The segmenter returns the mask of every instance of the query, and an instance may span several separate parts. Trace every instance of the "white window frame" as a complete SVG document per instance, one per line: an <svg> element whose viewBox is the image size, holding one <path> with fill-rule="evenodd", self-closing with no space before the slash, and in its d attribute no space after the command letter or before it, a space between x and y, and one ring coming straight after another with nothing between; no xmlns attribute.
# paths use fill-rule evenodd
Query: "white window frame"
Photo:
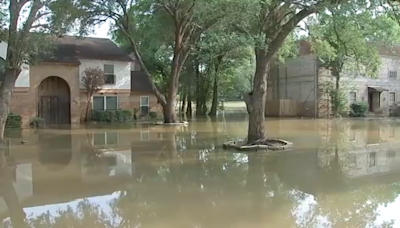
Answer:
<svg viewBox="0 0 400 228"><path fill-rule="evenodd" d="M389 79L397 79L397 70L389 70ZM392 75L394 76L396 77L392 77Z"/></svg>
<svg viewBox="0 0 400 228"><path fill-rule="evenodd" d="M144 107L150 107L150 96L140 96L140 107L146 106ZM142 98L146 97L147 97L148 102L147 105L143 105L142 100Z"/></svg>
<svg viewBox="0 0 400 228"><path fill-rule="evenodd" d="M92 134L92 142L93 146L98 146L113 145L118 145L120 142L120 136L119 132L103 132L99 133L97 132L96 134L96 132ZM116 133L117 135L117 144L108 144L107 141L107 134L110 133ZM95 141L95 135L97 134L103 134L104 136L104 145L96 145L94 139Z"/></svg>
<svg viewBox="0 0 400 228"><path fill-rule="evenodd" d="M105 78L107 75L112 75L114 78L114 82L112 83L106 83L106 81L104 81L105 83L105 85L115 85L116 83L117 77L116 79L115 69L115 65L113 64L103 64L103 69ZM106 65L111 66L113 66L113 72L112 74L108 73L107 74L104 70Z"/></svg>
<svg viewBox="0 0 400 228"><path fill-rule="evenodd" d="M92 110L95 110L93 109L94 107L94 101L93 103L94 97L103 97L104 107L103 111L106 111L107 110L106 103L106 97L116 97L117 99L117 108L116 110L120 109L119 108L119 96L115 95L93 95L91 101L92 106Z"/></svg>
<svg viewBox="0 0 400 228"><path fill-rule="evenodd" d="M350 92L349 93L349 103L350 105L357 102L357 93L353 91L352 91ZM352 96L354 93L354 101L352 101Z"/></svg>
<svg viewBox="0 0 400 228"><path fill-rule="evenodd" d="M392 91L393 92L389 92L389 105L394 105L396 102L396 93ZM393 98L393 103L391 99L391 97L392 99L392 95L394 95Z"/></svg>

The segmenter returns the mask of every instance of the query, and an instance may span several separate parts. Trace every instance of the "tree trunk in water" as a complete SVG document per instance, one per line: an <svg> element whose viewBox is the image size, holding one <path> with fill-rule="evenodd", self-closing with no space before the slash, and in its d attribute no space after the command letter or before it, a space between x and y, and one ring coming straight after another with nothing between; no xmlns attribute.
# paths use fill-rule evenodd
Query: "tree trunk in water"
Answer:
<svg viewBox="0 0 400 228"><path fill-rule="evenodd" d="M6 71L4 79L0 87L0 142L4 141L4 135L5 127L9 112L9 106L11 101L12 95L12 93L17 77L21 71L22 70L14 69L8 69Z"/></svg>
<svg viewBox="0 0 400 228"><path fill-rule="evenodd" d="M218 79L219 67L221 64L224 55L219 55L221 56L218 56L216 65L215 66L213 90L213 96L211 109L209 113L210 116L215 116L217 115L218 103Z"/></svg>
<svg viewBox="0 0 400 228"><path fill-rule="evenodd" d="M192 96L190 92L188 94L187 102L187 106L186 115L188 116L192 116L192 111L193 113L192 108Z"/></svg>
<svg viewBox="0 0 400 228"><path fill-rule="evenodd" d="M256 50L256 69L253 86L253 91L245 95L244 99L246 104L249 117L248 136L247 143L251 144L257 141L261 141L266 139L266 135L264 123L265 119L265 108L267 88L267 75L269 67L269 59L266 58L264 53L260 50Z"/></svg>
<svg viewBox="0 0 400 228"><path fill-rule="evenodd" d="M163 107L164 123L175 123L177 122L177 118L175 109L176 97L176 93L175 96L168 97L166 106Z"/></svg>
<svg viewBox="0 0 400 228"><path fill-rule="evenodd" d="M186 104L187 95L184 91L182 98L181 113L182 114L186 113L185 112Z"/></svg>
<svg viewBox="0 0 400 228"><path fill-rule="evenodd" d="M218 87L217 72L216 72L214 77L213 94L212 104L211 109L209 113L210 116L215 116L217 115L218 101Z"/></svg>
<svg viewBox="0 0 400 228"><path fill-rule="evenodd" d="M201 102L201 88L200 77L200 73L198 67L198 65L195 66L196 82L196 93L195 91L196 97L196 116L201 115L202 106Z"/></svg>
<svg viewBox="0 0 400 228"><path fill-rule="evenodd" d="M4 154L4 140L0 145L0 195L2 195L5 202L9 211L10 217L13 227L21 228L26 227L25 218L26 215L20 202L17 195L13 185L13 181L11 179L6 162Z"/></svg>

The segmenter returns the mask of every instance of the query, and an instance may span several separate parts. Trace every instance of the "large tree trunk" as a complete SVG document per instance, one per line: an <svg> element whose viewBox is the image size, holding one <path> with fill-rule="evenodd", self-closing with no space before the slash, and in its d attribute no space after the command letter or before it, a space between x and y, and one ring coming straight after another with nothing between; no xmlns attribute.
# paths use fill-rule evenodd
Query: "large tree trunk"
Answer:
<svg viewBox="0 0 400 228"><path fill-rule="evenodd" d="M247 109L249 115L248 138L248 144L251 144L257 141L261 141L266 139L266 135L264 123L265 119L265 108L267 88L267 75L269 67L269 60L265 54L262 50L256 50L256 69L253 86L253 91L245 95L245 101Z"/></svg>
<svg viewBox="0 0 400 228"><path fill-rule="evenodd" d="M26 215L15 191L9 170L9 166L8 168L4 154L5 145L3 140L0 144L0 196L2 196L7 206L13 227L21 228L26 227L25 218Z"/></svg>
<svg viewBox="0 0 400 228"><path fill-rule="evenodd" d="M21 70L15 69L7 69L5 75L4 80L1 84L0 89L0 142L5 140L4 139L4 135L5 127L9 112L9 108L12 96L12 91L13 91L16 80Z"/></svg>

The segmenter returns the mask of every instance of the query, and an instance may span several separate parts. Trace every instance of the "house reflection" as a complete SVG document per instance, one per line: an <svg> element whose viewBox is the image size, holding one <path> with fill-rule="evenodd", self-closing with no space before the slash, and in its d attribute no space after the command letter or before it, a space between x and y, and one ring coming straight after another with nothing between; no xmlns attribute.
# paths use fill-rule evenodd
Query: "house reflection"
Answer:
<svg viewBox="0 0 400 228"><path fill-rule="evenodd" d="M36 133L32 131L25 132L24 138L28 141L28 145L21 145L20 140L11 140L6 152L7 164L14 172L13 184L19 200L24 207L30 207L68 202L80 198L110 194L120 189L136 175L137 165L137 160L141 160L144 154L148 156L149 152L153 152L152 157L164 149L163 142L160 138L160 133L150 131L149 126L145 125L133 130L121 130L95 129L84 131L78 134L72 134L68 131L47 130L43 132ZM0 194L0 219L7 217L7 207ZM151 138L157 141L150 142ZM145 165L141 164L139 168Z"/></svg>

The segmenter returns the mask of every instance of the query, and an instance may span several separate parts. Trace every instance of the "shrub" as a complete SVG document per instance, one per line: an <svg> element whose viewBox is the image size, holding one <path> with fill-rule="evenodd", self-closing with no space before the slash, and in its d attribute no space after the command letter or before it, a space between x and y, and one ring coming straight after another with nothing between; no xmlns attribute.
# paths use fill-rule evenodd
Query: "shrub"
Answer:
<svg viewBox="0 0 400 228"><path fill-rule="evenodd" d="M137 120L137 114L139 110L138 108L134 108L133 111L133 117L132 115L133 120Z"/></svg>
<svg viewBox="0 0 400 228"><path fill-rule="evenodd" d="M149 112L149 117L152 119L156 119L158 115L157 112Z"/></svg>
<svg viewBox="0 0 400 228"><path fill-rule="evenodd" d="M32 120L31 118L30 125L33 128L42 128L45 124L45 122L43 118L35 117Z"/></svg>
<svg viewBox="0 0 400 228"><path fill-rule="evenodd" d="M368 109L368 104L365 102L357 102L359 103L355 103L351 104L351 108L349 116L350 115L352 117L366 117Z"/></svg>
<svg viewBox="0 0 400 228"><path fill-rule="evenodd" d="M129 110L107 110L103 111L93 110L92 113L91 117L92 121L101 122L128 122L132 121L132 112Z"/></svg>
<svg viewBox="0 0 400 228"><path fill-rule="evenodd" d="M10 113L9 115L8 113L8 117L7 119L5 128L15 128L13 129L17 128L21 128L22 123L22 119L20 115L12 113Z"/></svg>

